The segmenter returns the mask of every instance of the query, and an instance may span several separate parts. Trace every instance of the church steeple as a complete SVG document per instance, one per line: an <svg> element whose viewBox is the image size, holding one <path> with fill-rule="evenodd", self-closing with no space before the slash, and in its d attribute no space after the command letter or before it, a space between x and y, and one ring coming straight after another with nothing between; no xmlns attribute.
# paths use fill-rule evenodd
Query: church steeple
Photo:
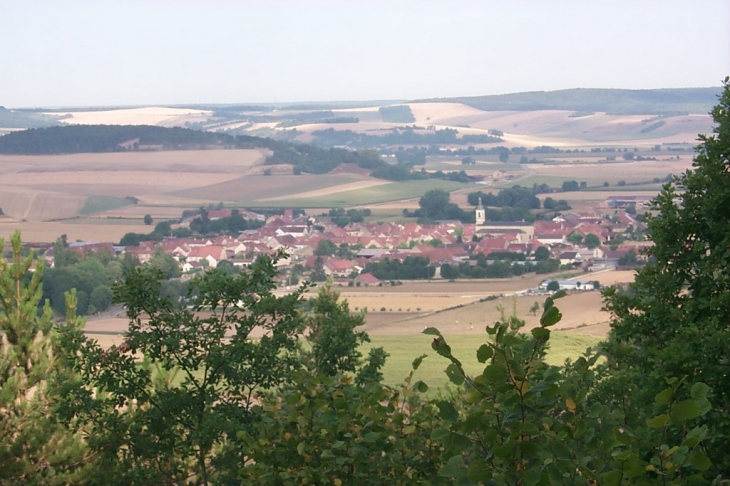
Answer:
<svg viewBox="0 0 730 486"><path fill-rule="evenodd" d="M479 196L478 203L475 213L475 224L478 225L482 225L485 223L486 219L485 214L485 210L482 204L482 200Z"/></svg>

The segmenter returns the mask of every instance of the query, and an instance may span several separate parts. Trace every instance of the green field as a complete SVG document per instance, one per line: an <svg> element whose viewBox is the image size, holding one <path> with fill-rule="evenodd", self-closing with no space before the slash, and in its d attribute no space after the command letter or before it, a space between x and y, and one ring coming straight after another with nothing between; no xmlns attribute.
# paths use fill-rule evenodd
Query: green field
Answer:
<svg viewBox="0 0 730 486"><path fill-rule="evenodd" d="M389 385L401 384L411 370L412 361L423 353L428 356L417 371L414 379L426 382L433 389L447 385L448 379L444 371L450 362L437 354L431 349L432 336L423 335L411 336L387 336L377 335L371 337L371 343L363 346L362 351L365 356L371 347L382 347L390 354L384 369L384 382ZM562 365L567 358L575 359L581 356L588 347L595 347L602 338L577 333L573 331L554 331L551 336L551 347L546 360L549 364ZM444 335L454 355L462 361L468 373L479 374L485 367L476 360L476 351L480 345L486 341L489 336L485 333L481 335Z"/></svg>
<svg viewBox="0 0 730 486"><path fill-rule="evenodd" d="M274 207L305 208L333 208L359 206L413 198L419 198L432 189L441 189L447 191L461 189L482 187L476 184L468 184L437 179L405 181L335 193L329 195L305 198L294 198L282 200L264 202L268 206Z"/></svg>
<svg viewBox="0 0 730 486"><path fill-rule="evenodd" d="M125 198L99 195L93 195L87 197L82 208L79 212L81 214L91 214L116 209L133 204L133 201Z"/></svg>
<svg viewBox="0 0 730 486"><path fill-rule="evenodd" d="M426 165L424 166L427 171L432 171L441 170L447 172L458 171L463 170L467 171L474 170L497 170L514 171L521 170L521 166L517 163L504 163L500 162L497 155L475 155L476 164L470 165L453 164L453 162L460 162L463 156L431 156L427 157ZM516 162L520 158L515 158Z"/></svg>

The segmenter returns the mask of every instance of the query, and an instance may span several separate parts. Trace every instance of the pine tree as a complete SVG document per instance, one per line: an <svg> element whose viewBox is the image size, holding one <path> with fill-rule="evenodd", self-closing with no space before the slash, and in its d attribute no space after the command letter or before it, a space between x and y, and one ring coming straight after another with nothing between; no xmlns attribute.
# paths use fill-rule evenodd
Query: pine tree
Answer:
<svg viewBox="0 0 730 486"><path fill-rule="evenodd" d="M22 244L18 231L11 236L12 262L0 257L0 361L0 484L66 484L78 480L83 468L78 466L83 453L83 447L78 436L69 432L54 420L49 382L56 374L59 364L53 338L53 315L48 301L39 312L42 289L43 261L36 261L35 272L29 273L34 262L33 253L24 258L21 256ZM0 248L4 248L4 240L0 239Z"/></svg>

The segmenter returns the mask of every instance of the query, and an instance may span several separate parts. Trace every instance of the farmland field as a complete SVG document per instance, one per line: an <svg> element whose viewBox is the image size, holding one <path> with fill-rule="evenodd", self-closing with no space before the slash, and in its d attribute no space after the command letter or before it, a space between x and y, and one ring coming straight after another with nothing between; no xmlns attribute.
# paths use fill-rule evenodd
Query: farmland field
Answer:
<svg viewBox="0 0 730 486"><path fill-rule="evenodd" d="M426 180L413 180L401 182L395 182L342 192L336 191L327 195L305 198L295 198L273 201L267 201L266 205L290 207L322 208L345 207L367 205L412 198L419 198L429 190L434 189L440 189L448 191L459 189L480 187L475 184L467 184L444 180L428 179Z"/></svg>
<svg viewBox="0 0 730 486"><path fill-rule="evenodd" d="M371 335L371 342L362 346L361 351L365 356L370 348L382 346L389 356L383 369L384 382L389 385L396 385L403 382L412 369L412 361L425 353L427 357L414 375L414 380L422 380L433 389L444 387L449 381L445 373L449 361L436 354L431 348L432 336L420 334L410 336L383 336ZM581 334L572 332L553 332L546 362L552 365L562 365L567 358L574 360L583 355L588 347L595 347L601 341L600 337ZM476 350L489 339L483 327L478 336L470 335L442 333L451 347L454 355L462 361L466 371L472 375L481 373L485 365L479 363L476 358Z"/></svg>
<svg viewBox="0 0 730 486"><path fill-rule="evenodd" d="M128 199L110 196L88 196L79 212L81 214L89 214L107 211L127 206L134 203Z"/></svg>

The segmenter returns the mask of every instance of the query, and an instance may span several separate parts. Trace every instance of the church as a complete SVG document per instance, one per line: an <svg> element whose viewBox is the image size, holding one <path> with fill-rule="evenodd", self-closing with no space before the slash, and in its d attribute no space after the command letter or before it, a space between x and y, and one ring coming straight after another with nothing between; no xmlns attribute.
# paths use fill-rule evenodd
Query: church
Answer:
<svg viewBox="0 0 730 486"><path fill-rule="evenodd" d="M486 222L486 211L483 206L481 196L475 211L475 223L474 234L480 237L491 237L500 236L508 233L516 235L519 243L529 243L534 237L534 229L533 224L522 221L500 221Z"/></svg>

